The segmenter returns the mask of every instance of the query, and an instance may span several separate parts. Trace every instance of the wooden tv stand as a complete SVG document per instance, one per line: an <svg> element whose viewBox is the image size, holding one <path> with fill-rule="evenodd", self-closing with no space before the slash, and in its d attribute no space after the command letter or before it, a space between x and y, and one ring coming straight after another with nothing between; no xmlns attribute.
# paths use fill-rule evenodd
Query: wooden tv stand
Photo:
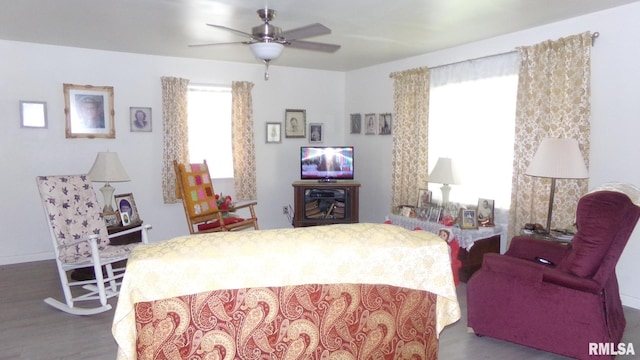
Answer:
<svg viewBox="0 0 640 360"><path fill-rule="evenodd" d="M359 191L360 183L353 181L339 180L334 182L302 181L293 182L294 192L294 209L293 226L298 227L322 225L345 223L359 223Z"/></svg>

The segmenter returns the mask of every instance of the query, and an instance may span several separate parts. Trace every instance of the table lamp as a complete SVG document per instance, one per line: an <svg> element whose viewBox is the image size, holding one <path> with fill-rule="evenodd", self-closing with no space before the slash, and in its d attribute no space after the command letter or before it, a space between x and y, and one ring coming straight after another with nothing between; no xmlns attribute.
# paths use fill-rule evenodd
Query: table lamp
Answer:
<svg viewBox="0 0 640 360"><path fill-rule="evenodd" d="M103 213L113 212L112 201L115 188L110 185L111 182L122 182L131 181L120 161L117 153L113 152L99 152L91 169L88 174L90 178L93 182L103 182L106 184L99 190L102 192L104 199Z"/></svg>
<svg viewBox="0 0 640 360"><path fill-rule="evenodd" d="M428 182L439 183L444 185L441 188L443 205L449 203L449 194L451 189L450 184L458 184L457 177L454 173L454 171L451 158L439 158L436 164L428 178Z"/></svg>
<svg viewBox="0 0 640 360"><path fill-rule="evenodd" d="M553 206L556 183L556 179L583 179L588 177L588 171L585 165L584 159L579 148L578 142L574 139L570 138L559 139L555 138L545 138L541 142L528 167L525 174L537 177L551 178L551 185L549 201L547 222L545 230L550 233Z"/></svg>

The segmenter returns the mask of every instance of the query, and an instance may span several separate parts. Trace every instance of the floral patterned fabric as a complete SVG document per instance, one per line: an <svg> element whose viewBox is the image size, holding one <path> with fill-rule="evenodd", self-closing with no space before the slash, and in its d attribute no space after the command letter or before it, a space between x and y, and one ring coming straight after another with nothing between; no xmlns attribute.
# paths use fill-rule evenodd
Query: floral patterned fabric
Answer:
<svg viewBox="0 0 640 360"><path fill-rule="evenodd" d="M162 88L163 108L163 156L162 179L163 203L168 204L180 202L176 187L176 175L174 169L173 161L176 160L181 163L187 163L189 159L188 138L188 113L187 109L188 103L188 91L189 79L170 77L161 77Z"/></svg>
<svg viewBox="0 0 640 360"><path fill-rule="evenodd" d="M437 359L438 343L435 327L436 296L428 292L384 285L344 284L314 285L221 290L135 304L137 336L137 359L399 359Z"/></svg>
<svg viewBox="0 0 640 360"><path fill-rule="evenodd" d="M101 212L97 198L88 175L72 175L68 176L38 176L36 180L42 201L50 226L51 231L56 241L55 254L62 263L78 263L91 259L91 251L89 242L85 241L70 245L70 243L88 239L90 235L98 235L97 244L102 258L119 257L127 254L139 244L131 244L115 246L109 244L108 234L105 221Z"/></svg>
<svg viewBox="0 0 640 360"><path fill-rule="evenodd" d="M435 332L437 336L444 327L460 319L460 308L457 300L447 244L435 234L423 231L411 231L395 225L359 223L297 228L215 233L185 236L135 249L129 259L114 318L112 331L119 347L118 359L136 359L136 344L141 328L136 326L135 304L166 299L177 299L183 296L218 291L236 306L243 306L223 290L296 286L296 294L309 292L307 284L354 284L385 285L428 292L436 295L435 314ZM172 323L164 322L166 331L171 331ZM252 315L265 311L262 305ZM363 315L364 308L355 314L359 317ZM160 319L166 316L149 314ZM235 308L226 307L227 314ZM286 301L280 300L280 304L289 305ZM175 332L184 332L183 327ZM189 325L181 322L180 327Z"/></svg>
<svg viewBox="0 0 640 360"><path fill-rule="evenodd" d="M238 200L257 200L256 164L252 99L252 89L254 84L250 82L233 81L232 84L232 143L235 193Z"/></svg>

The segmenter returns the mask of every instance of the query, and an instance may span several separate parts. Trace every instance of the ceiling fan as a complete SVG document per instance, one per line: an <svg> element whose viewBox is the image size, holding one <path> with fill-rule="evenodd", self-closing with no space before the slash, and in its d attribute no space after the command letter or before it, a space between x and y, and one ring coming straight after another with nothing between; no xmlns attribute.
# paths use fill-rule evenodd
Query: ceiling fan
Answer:
<svg viewBox="0 0 640 360"><path fill-rule="evenodd" d="M340 49L340 45L306 41L300 39L330 34L331 30L320 23L316 23L290 30L284 31L280 28L269 23L276 17L276 10L266 8L258 9L257 14L263 22L263 24L253 27L251 33L249 33L224 26L213 24L206 24L209 26L229 31L249 38L244 41L190 45L188 46L193 47L234 44L243 44L248 45L256 58L264 62L266 66L265 75L265 80L269 79L268 68L270 61L279 57L285 46L306 50L326 52L332 53Z"/></svg>

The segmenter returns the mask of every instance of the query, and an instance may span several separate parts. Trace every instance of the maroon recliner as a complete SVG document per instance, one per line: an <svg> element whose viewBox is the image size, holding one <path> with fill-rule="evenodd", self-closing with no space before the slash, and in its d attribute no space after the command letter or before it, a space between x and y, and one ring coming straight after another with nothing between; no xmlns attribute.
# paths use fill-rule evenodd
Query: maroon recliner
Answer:
<svg viewBox="0 0 640 360"><path fill-rule="evenodd" d="M615 266L640 216L640 208L636 204L640 198L640 190L630 185L622 184L608 184L582 197L579 201L576 215L578 231L569 246L560 243L523 236L514 237L509 249L504 255L488 254L484 255L482 268L472 276L467 285L468 325L478 335L488 336L579 359L611 359L615 356L589 356L589 343L614 343L616 347L621 339L626 325L619 293Z"/></svg>

